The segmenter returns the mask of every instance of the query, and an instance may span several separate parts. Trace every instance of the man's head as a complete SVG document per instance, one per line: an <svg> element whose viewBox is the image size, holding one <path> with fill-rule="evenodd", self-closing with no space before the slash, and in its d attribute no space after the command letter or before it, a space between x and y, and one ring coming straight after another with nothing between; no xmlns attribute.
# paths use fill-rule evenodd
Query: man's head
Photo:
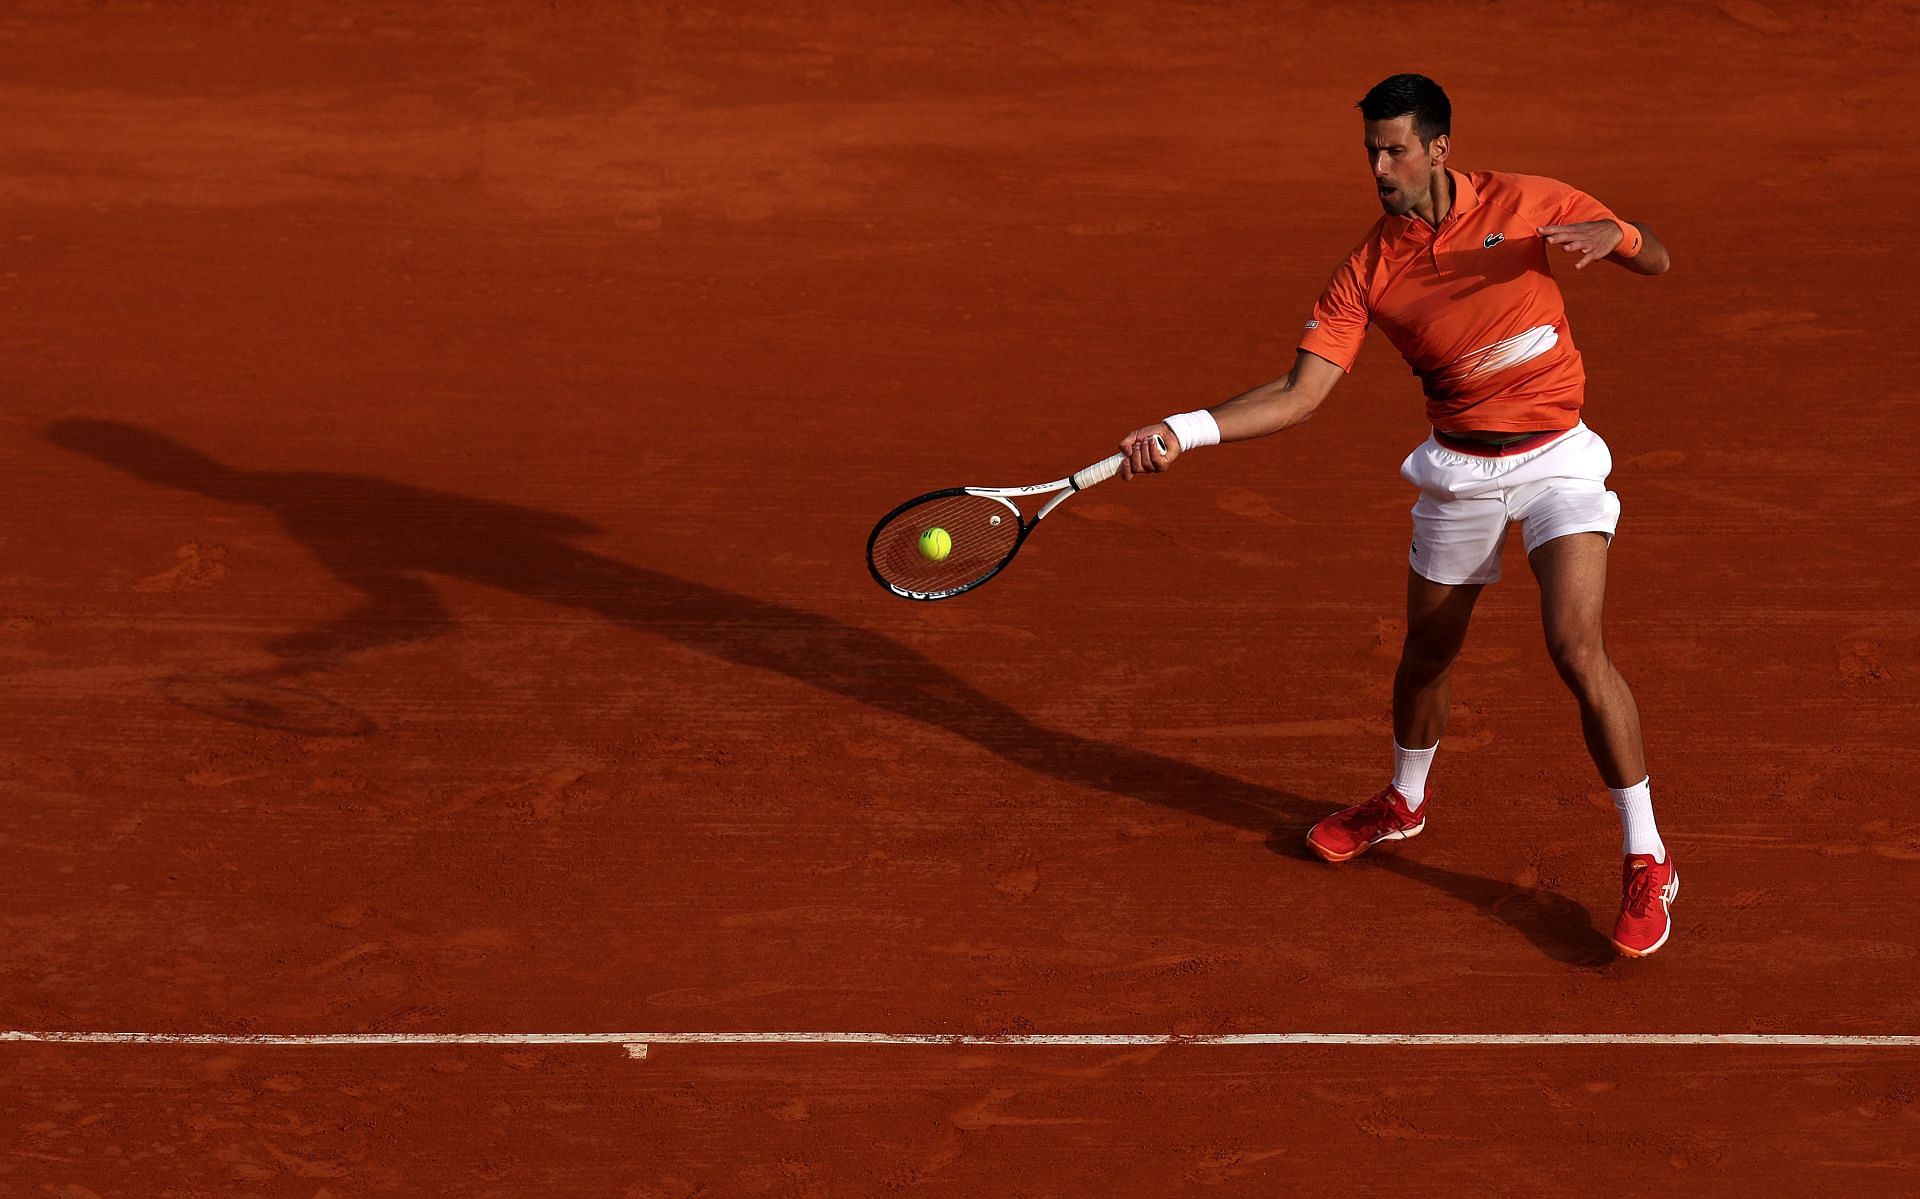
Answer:
<svg viewBox="0 0 1920 1199"><path fill-rule="evenodd" d="M1396 74L1373 87L1358 104L1365 122L1365 142L1369 163L1383 208L1391 215L1404 215L1427 202L1444 169L1450 147L1451 104L1439 85L1421 74Z"/></svg>

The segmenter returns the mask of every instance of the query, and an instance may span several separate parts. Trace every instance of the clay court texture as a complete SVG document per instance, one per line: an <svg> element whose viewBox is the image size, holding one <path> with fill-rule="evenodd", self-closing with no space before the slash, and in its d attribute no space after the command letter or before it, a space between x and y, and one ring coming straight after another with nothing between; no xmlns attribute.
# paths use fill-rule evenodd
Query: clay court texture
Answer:
<svg viewBox="0 0 1920 1199"><path fill-rule="evenodd" d="M1380 1194L1915 1194L1920 1176L1920 896L1920 642L1911 118L1918 23L1912 4L1818 6L1723 4L1179 5L25 4L0 15L0 480L0 1033L0 1100L0 1196L508 1196ZM1304 854L1305 828L1384 784L1411 494L1395 467L1426 432L1417 383L1381 337L1308 426L1074 499L991 586L950 603L909 604L873 585L861 556L873 520L918 491L1052 479L1105 455L1124 431L1283 374L1311 300L1377 215L1354 100L1397 70L1428 72L1455 100L1454 165L1560 176L1659 232L1676 266L1653 280L1605 264L1561 277L1625 513L1611 559L1609 647L1639 696L1663 832L1686 872L1672 943L1645 962L1613 957L1620 828L1545 651L1518 539L1469 636L1424 836L1337 869Z"/></svg>

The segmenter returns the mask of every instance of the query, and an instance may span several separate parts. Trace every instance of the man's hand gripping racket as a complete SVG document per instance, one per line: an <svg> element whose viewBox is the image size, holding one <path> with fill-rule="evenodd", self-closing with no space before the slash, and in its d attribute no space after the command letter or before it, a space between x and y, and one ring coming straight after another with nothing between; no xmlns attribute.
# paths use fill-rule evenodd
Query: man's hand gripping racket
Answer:
<svg viewBox="0 0 1920 1199"><path fill-rule="evenodd" d="M960 487L931 492L899 505L879 521L868 538L868 568L877 582L896 595L918 601L948 600L982 585L1005 569L1042 519L1072 495L1116 476L1161 471L1180 453L1168 440L1163 424L1138 430L1121 441L1123 450L1068 477L1043 484L1010 488ZM1017 502L1051 495L1028 519Z"/></svg>

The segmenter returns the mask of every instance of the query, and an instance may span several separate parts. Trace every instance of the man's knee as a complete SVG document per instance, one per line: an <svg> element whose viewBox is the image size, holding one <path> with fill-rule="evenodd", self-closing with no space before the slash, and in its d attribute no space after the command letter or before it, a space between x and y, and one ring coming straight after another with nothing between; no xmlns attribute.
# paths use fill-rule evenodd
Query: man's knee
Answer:
<svg viewBox="0 0 1920 1199"><path fill-rule="evenodd" d="M1462 637L1425 635L1416 632L1408 635L1403 644L1399 670L1410 681L1420 684L1429 683L1445 674L1459 654L1463 641Z"/></svg>
<svg viewBox="0 0 1920 1199"><path fill-rule="evenodd" d="M1554 666L1566 684L1578 694L1591 694L1612 670L1602 640L1597 633L1549 637L1548 647Z"/></svg>

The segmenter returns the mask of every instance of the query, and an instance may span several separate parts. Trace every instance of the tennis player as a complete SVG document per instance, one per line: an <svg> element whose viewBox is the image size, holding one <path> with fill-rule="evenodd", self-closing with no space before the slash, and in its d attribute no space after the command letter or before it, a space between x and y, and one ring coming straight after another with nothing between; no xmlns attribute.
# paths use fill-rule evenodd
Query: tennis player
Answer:
<svg viewBox="0 0 1920 1199"><path fill-rule="evenodd" d="M1402 462L1401 476L1420 490L1413 517L1405 640L1393 687L1394 765L1390 784L1365 802L1330 815L1310 830L1307 844L1328 862L1346 862L1380 843L1416 837L1426 826L1429 775L1449 712L1450 674L1482 587L1498 579L1509 526L1517 525L1541 593L1543 628L1554 665L1578 702L1586 744L1624 822L1623 904L1611 941L1624 956L1649 956L1667 943L1679 876L1656 827L1636 702L1603 646L1602 619L1608 552L1621 507L1605 483L1612 465L1608 446L1581 421L1585 376L1549 260L1556 247L1580 270L1604 259L1646 276L1667 271L1669 252L1645 225L1623 221L1591 196L1551 178L1449 167L1451 105L1440 85L1419 74L1399 74L1376 85L1360 102L1369 168L1384 214L1336 270L1305 324L1294 367L1286 376L1207 409L1183 413L1130 433L1121 441L1123 478L1163 471L1183 453L1201 446L1264 437L1307 421L1354 362L1369 323L1377 324L1422 380L1432 435Z"/></svg>

